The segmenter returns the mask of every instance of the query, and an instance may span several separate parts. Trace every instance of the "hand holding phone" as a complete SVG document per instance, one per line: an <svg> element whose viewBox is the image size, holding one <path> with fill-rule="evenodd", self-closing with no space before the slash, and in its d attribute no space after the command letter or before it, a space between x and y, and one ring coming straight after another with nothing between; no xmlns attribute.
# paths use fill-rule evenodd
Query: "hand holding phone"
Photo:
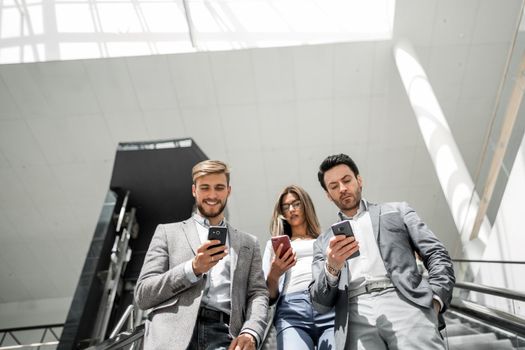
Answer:
<svg viewBox="0 0 525 350"><path fill-rule="evenodd" d="M354 235L350 220L343 220L343 221L336 223L331 226L332 232L336 235L345 235L346 237L353 236L355 236ZM355 257L360 256L360 252L356 251L355 253L351 255L348 259L354 258Z"/></svg>
<svg viewBox="0 0 525 350"><path fill-rule="evenodd" d="M217 244L209 247L208 249L217 248L215 247L224 246L226 243L227 231L227 227L221 226L210 226L208 232L208 240L219 240L221 244ZM222 251L217 253L212 254L212 256L217 255L222 253Z"/></svg>
<svg viewBox="0 0 525 350"><path fill-rule="evenodd" d="M275 253L277 253L278 247L279 249L280 244L284 244L281 250L279 258L283 258L281 257L289 250L287 249L291 249L291 243L288 235L279 235L281 236L277 236L271 237L272 245Z"/></svg>

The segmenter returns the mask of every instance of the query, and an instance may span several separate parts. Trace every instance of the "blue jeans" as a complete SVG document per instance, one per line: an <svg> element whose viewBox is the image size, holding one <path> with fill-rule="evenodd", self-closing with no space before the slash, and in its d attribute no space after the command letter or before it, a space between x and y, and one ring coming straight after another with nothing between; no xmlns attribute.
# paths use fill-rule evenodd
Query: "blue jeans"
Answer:
<svg viewBox="0 0 525 350"><path fill-rule="evenodd" d="M274 324L277 334L277 345L278 349L309 349L313 350L317 346L317 350L331 350L335 349L334 333L334 324L335 312L333 311L325 314L321 314L314 310L310 300L309 291L303 291L282 295L278 302L274 319Z"/></svg>
<svg viewBox="0 0 525 350"><path fill-rule="evenodd" d="M229 327L227 324L198 317L196 324L194 328L193 335L187 350L227 350L233 339L229 332Z"/></svg>

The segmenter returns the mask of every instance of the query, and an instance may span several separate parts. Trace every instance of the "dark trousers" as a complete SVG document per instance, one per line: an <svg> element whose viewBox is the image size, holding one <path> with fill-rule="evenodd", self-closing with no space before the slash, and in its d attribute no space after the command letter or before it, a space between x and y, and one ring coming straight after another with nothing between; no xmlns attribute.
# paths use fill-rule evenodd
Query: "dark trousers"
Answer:
<svg viewBox="0 0 525 350"><path fill-rule="evenodd" d="M233 339L229 332L229 325L223 320L199 316L196 323L190 343L187 350L227 350Z"/></svg>

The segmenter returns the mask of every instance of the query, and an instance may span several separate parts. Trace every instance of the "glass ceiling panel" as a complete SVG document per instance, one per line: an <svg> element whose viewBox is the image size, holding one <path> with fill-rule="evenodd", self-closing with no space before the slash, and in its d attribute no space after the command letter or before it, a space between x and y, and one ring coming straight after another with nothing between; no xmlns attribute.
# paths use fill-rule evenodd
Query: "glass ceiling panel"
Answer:
<svg viewBox="0 0 525 350"><path fill-rule="evenodd" d="M392 34L395 0L176 0L0 0L0 63L17 63L41 61L145 55L202 51L299 45L350 41L389 40Z"/></svg>

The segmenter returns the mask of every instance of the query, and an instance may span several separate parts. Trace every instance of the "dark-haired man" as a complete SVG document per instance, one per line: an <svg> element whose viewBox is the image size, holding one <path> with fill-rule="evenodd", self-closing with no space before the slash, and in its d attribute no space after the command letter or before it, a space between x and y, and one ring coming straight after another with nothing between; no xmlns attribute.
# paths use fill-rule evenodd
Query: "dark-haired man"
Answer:
<svg viewBox="0 0 525 350"><path fill-rule="evenodd" d="M399 202L377 204L371 203L362 198L363 180L354 161L344 153L327 157L320 166L318 178L329 199L339 208L340 220L350 220L356 237L334 235L330 230L318 238L314 248L313 275L315 279L309 289L313 302L319 311L327 311L334 307L336 312L335 328L336 348L356 350L369 349L377 350L388 349L446 349L438 328L440 316L446 309L451 299L455 279L452 263L447 250L407 203ZM418 271L414 252L420 255L428 271L428 279L423 278ZM361 255L349 259L358 249Z"/></svg>
<svg viewBox="0 0 525 350"><path fill-rule="evenodd" d="M135 298L140 308L151 310L146 323L144 350L186 349L191 350L254 350L261 341L267 322L268 294L262 270L260 249L256 237L237 230L226 221L223 214L231 189L229 182L230 173L227 165L220 161L206 160L193 167L193 182L192 191L198 211L188 220L158 226L150 244L135 290ZM221 241L207 239L209 226L227 226L226 244L217 246Z"/></svg>

